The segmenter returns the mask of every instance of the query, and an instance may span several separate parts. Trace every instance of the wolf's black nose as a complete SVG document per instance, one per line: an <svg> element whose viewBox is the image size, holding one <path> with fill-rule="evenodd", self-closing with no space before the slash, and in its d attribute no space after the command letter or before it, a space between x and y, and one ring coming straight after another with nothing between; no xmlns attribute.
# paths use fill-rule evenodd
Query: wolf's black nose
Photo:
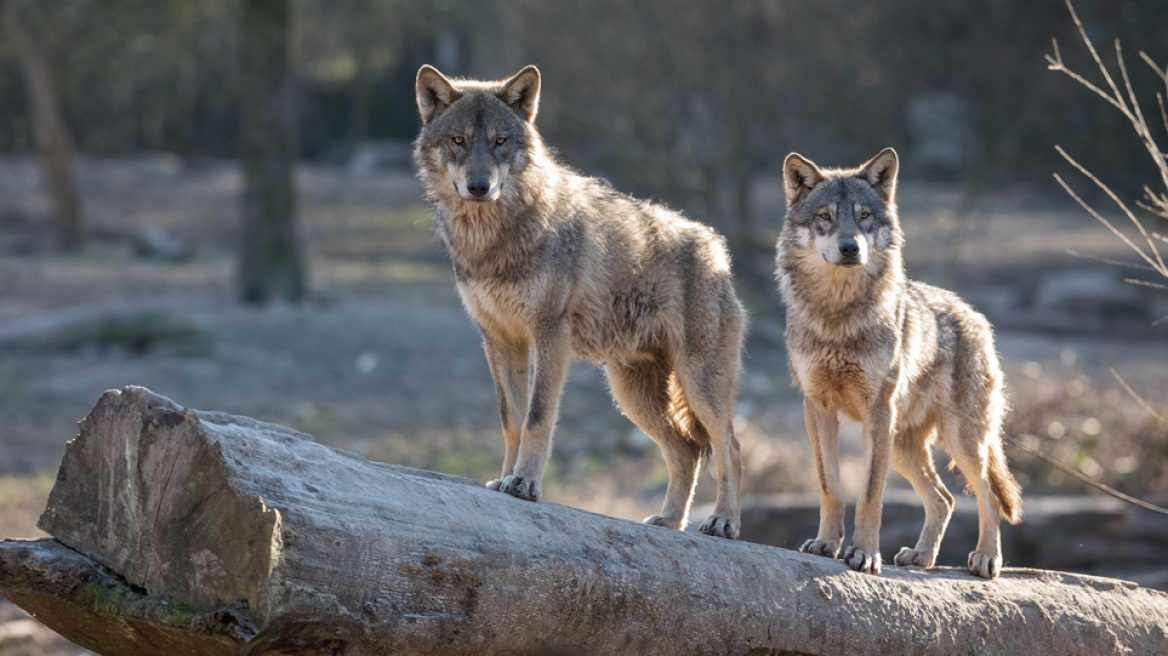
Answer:
<svg viewBox="0 0 1168 656"><path fill-rule="evenodd" d="M472 178L467 180L467 190L472 196L481 197L487 195L490 189L489 180L484 178Z"/></svg>
<svg viewBox="0 0 1168 656"><path fill-rule="evenodd" d="M860 252L859 246L856 240L848 239L840 242L839 247L839 252L841 256L848 258L853 258L858 256Z"/></svg>

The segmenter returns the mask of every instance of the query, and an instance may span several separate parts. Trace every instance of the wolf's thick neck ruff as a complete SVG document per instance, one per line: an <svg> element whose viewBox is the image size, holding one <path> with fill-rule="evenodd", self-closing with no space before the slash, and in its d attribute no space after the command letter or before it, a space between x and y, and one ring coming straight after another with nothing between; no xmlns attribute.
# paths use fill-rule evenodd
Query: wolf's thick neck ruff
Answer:
<svg viewBox="0 0 1168 656"><path fill-rule="evenodd" d="M794 243L784 243L785 235L780 241L778 274L782 297L787 305L788 329L792 326L791 317L800 317L796 330L814 335L819 342L852 342L872 323L873 314L895 318L903 301L907 280L899 248L894 246L875 253L864 266L844 267L825 263L817 252L800 249Z"/></svg>
<svg viewBox="0 0 1168 656"><path fill-rule="evenodd" d="M546 149L536 133L530 136L532 152L541 156L532 156L522 169L511 171L507 182L495 200L471 200L463 198L454 187L441 183L425 186L443 191L429 194L434 205L440 235L454 258L472 261L491 256L503 239L513 243L526 235L543 232L548 226L549 208L557 203L553 192L564 184L565 175L550 156L542 156Z"/></svg>

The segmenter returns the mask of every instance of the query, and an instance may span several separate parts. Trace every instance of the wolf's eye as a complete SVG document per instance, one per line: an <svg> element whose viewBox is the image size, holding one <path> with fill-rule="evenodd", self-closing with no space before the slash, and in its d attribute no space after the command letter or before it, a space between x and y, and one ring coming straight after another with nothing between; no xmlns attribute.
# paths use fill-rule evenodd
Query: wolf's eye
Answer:
<svg viewBox="0 0 1168 656"><path fill-rule="evenodd" d="M505 136L500 136L496 137L495 142L497 145L501 145L507 142L508 138Z"/></svg>
<svg viewBox="0 0 1168 656"><path fill-rule="evenodd" d="M461 145L465 142L465 138L463 136L459 135L460 136L456 136L452 137L452 139L453 143L457 145Z"/></svg>
<svg viewBox="0 0 1168 656"><path fill-rule="evenodd" d="M818 213L818 218L825 221L831 221L831 215L829 211L825 210Z"/></svg>
<svg viewBox="0 0 1168 656"><path fill-rule="evenodd" d="M866 219L870 217L871 216L871 212L867 210L862 210L860 213L860 218L862 219Z"/></svg>

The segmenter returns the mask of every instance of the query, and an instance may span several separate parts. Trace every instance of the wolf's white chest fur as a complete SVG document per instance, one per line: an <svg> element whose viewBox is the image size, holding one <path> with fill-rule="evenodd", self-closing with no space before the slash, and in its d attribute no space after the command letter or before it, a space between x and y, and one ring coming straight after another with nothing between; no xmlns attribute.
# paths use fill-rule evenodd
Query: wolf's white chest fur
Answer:
<svg viewBox="0 0 1168 656"><path fill-rule="evenodd" d="M874 373L888 368L887 359L871 352L866 353L826 345L806 351L792 350L790 354L793 372L800 387L807 397L828 408L834 409L853 421L862 421L866 418L870 404L880 388L880 377Z"/></svg>
<svg viewBox="0 0 1168 656"><path fill-rule="evenodd" d="M538 278L517 281L481 280L460 281L457 287L464 304L469 313L482 328L493 335L513 341L532 341L534 337L532 324L538 313L534 293L540 285Z"/></svg>

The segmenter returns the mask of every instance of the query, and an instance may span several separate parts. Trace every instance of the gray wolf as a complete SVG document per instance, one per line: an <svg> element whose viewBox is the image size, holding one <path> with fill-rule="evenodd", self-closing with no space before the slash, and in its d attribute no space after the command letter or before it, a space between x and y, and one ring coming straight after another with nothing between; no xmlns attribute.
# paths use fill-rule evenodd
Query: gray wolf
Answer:
<svg viewBox="0 0 1168 656"><path fill-rule="evenodd" d="M904 242L895 200L899 159L890 147L857 169L823 169L792 152L782 165L788 207L777 246L776 274L786 307L788 352L794 380L804 395L805 420L818 471L821 494L819 535L800 546L802 552L837 557L845 534L838 459L839 416L863 423L866 472L856 510L855 535L842 557L854 569L875 574L880 572L879 535L883 490L890 464L906 477L925 504L926 520L916 547L901 549L893 561L898 565L932 566L955 503L935 471L930 445L937 437L977 497L980 522L979 542L967 560L970 572L985 578L997 577L1002 565L999 531L1000 516L1015 524L1021 519L1021 495L1001 448L1001 423L1006 410L1001 369L988 320L951 292L906 279L901 253Z"/></svg>
<svg viewBox="0 0 1168 656"><path fill-rule="evenodd" d="M569 362L579 356L601 365L617 406L661 447L670 476L662 511L645 522L681 530L686 525L695 482L707 457L717 465L717 498L714 512L700 528L703 533L735 539L740 529L740 449L731 426L746 318L734 290L728 254L723 239L711 229L666 208L618 193L605 180L584 176L557 161L535 127L541 77L532 65L503 82L450 79L431 66L422 66L416 78L417 101L423 125L414 144L413 161L433 209L438 234L449 253L460 298L481 331L486 356L495 384L505 446L502 475L487 486L522 499L538 501Z"/></svg>

